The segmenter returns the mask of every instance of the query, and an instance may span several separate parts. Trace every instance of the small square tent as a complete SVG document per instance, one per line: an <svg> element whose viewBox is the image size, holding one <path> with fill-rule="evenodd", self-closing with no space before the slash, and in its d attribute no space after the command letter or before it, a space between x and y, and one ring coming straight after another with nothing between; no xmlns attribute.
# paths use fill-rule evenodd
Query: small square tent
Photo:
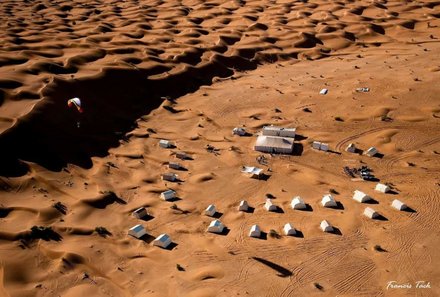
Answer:
<svg viewBox="0 0 440 297"><path fill-rule="evenodd" d="M320 149L322 151L328 151L329 149L329 145L326 143L321 143L320 146L319 150Z"/></svg>
<svg viewBox="0 0 440 297"><path fill-rule="evenodd" d="M176 198L176 192L173 190L169 190L162 192L160 195L161 198L166 201Z"/></svg>
<svg viewBox="0 0 440 297"><path fill-rule="evenodd" d="M161 234L152 242L153 246L157 246L166 249L171 243L172 242L170 236L166 234Z"/></svg>
<svg viewBox="0 0 440 297"><path fill-rule="evenodd" d="M146 230L145 229L142 225L138 224L129 229L128 234L134 237L139 239L140 238L146 234Z"/></svg>
<svg viewBox="0 0 440 297"><path fill-rule="evenodd" d="M244 128L240 127L237 127L233 129L232 132L233 135L243 136L246 135L246 130Z"/></svg>
<svg viewBox="0 0 440 297"><path fill-rule="evenodd" d="M241 172L247 175L252 178L259 178L261 177L263 173L263 169L260 168L247 166L243 166Z"/></svg>
<svg viewBox="0 0 440 297"><path fill-rule="evenodd" d="M290 223L286 223L284 226L283 230L286 236L287 235L295 235L296 233L296 231L294 227Z"/></svg>
<svg viewBox="0 0 440 297"><path fill-rule="evenodd" d="M350 153L354 153L356 152L356 148L354 144L352 143L351 143L347 146L346 151Z"/></svg>
<svg viewBox="0 0 440 297"><path fill-rule="evenodd" d="M133 217L138 218L136 219L140 219L147 216L148 215L147 211L145 207L141 207L132 212Z"/></svg>
<svg viewBox="0 0 440 297"><path fill-rule="evenodd" d="M210 224L207 230L208 232L215 233L222 233L225 227L221 222L220 220L213 220Z"/></svg>
<svg viewBox="0 0 440 297"><path fill-rule="evenodd" d="M374 219L380 216L379 215L374 209L373 209L369 207L366 207L364 211L364 215L369 218Z"/></svg>
<svg viewBox="0 0 440 297"><path fill-rule="evenodd" d="M216 210L215 206L211 204L212 205L210 205L206 208L204 213L206 213L204 214L211 217L215 215L216 211Z"/></svg>
<svg viewBox="0 0 440 297"><path fill-rule="evenodd" d="M328 194L324 196L323 197L321 202L322 206L327 207L337 207L337 204L335 200L332 195Z"/></svg>
<svg viewBox="0 0 440 297"><path fill-rule="evenodd" d="M399 200L395 199L392 203L391 206L396 209L402 211L400 210L404 210L407 209L407 205Z"/></svg>
<svg viewBox="0 0 440 297"><path fill-rule="evenodd" d="M170 169L174 169L179 170L183 168L181 164L174 162L170 162L169 161L168 166Z"/></svg>
<svg viewBox="0 0 440 297"><path fill-rule="evenodd" d="M364 193L360 191L356 190L354 192L353 199L357 201L362 203L367 201L371 200L371 197Z"/></svg>
<svg viewBox="0 0 440 297"><path fill-rule="evenodd" d="M372 147L371 147L365 152L365 156L366 155L370 157L372 157L378 153L378 150L376 148Z"/></svg>
<svg viewBox="0 0 440 297"><path fill-rule="evenodd" d="M291 204L292 209L306 209L307 207L305 203L301 197L297 196L292 199Z"/></svg>
<svg viewBox="0 0 440 297"><path fill-rule="evenodd" d="M266 204L265 202L264 208L268 211L275 211L277 210L277 206L272 203L271 199L266 199Z"/></svg>
<svg viewBox="0 0 440 297"><path fill-rule="evenodd" d="M333 228L328 221L324 220L323 220L320 225L320 229L321 228L323 232L333 232L334 230Z"/></svg>
<svg viewBox="0 0 440 297"><path fill-rule="evenodd" d="M159 141L159 146L163 148L170 148L174 147L174 145L171 141L165 140L164 141L163 139Z"/></svg>
<svg viewBox="0 0 440 297"><path fill-rule="evenodd" d="M173 181L171 182L177 181L178 177L176 174L172 173L166 173L162 174L162 180L169 181Z"/></svg>
<svg viewBox="0 0 440 297"><path fill-rule="evenodd" d="M320 150L321 144L321 142L315 141L313 141L312 146L313 149Z"/></svg>
<svg viewBox="0 0 440 297"><path fill-rule="evenodd" d="M247 202L248 201L242 200L239 205L238 209L239 211L243 211L245 212L249 210L249 206Z"/></svg>
<svg viewBox="0 0 440 297"><path fill-rule="evenodd" d="M378 183L375 188L375 190L379 192L386 193L390 191L391 190L390 187L384 184Z"/></svg>
<svg viewBox="0 0 440 297"><path fill-rule="evenodd" d="M261 231L259 226L257 225L253 225L251 228L249 233L249 237L253 237L258 238L261 236Z"/></svg>
<svg viewBox="0 0 440 297"><path fill-rule="evenodd" d="M328 93L328 89L324 88L325 89L321 89L321 91L319 93L322 95L326 95Z"/></svg>

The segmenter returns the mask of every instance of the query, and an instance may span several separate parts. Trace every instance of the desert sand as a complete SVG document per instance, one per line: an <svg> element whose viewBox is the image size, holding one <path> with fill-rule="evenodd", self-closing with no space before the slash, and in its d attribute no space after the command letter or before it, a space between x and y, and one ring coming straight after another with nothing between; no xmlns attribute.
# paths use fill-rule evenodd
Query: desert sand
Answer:
<svg viewBox="0 0 440 297"><path fill-rule="evenodd" d="M103 1L21 1L3 0L0 5L0 296L12 296L351 296L439 296L440 194L440 1L217 1ZM294 155L271 155L253 151L256 136L265 125L298 128ZM376 183L346 176L342 167L357 167L369 165L377 179L392 186L393 193L386 194L374 191ZM205 232L212 219L204 214L205 207L215 204L219 220L228 228L224 235ZM261 180L249 178L240 172L242 165L263 167L268 178ZM168 250L152 246L150 242L162 232L170 235L174 244ZM373 145L381 153L378 158L344 151L349 142L364 151ZM140 240L127 235L128 229L142 223L148 234ZM352 200L353 190L361 190L375 199L368 205ZM330 192L340 204L336 209L321 207L321 198ZM307 211L291 210L290 201L300 195L310 207ZM66 101L80 96L84 109L82 115L67 107ZM160 200L160 192L175 189L179 198L172 202ZM389 206L395 198L405 202L413 211L398 211ZM316 140L329 143L330 152L312 150L311 143ZM253 224L258 224L264 233L261 239L247 237ZM145 206L150 216L143 220L133 218L132 211ZM338 230L333 234L320 231L320 221L327 220ZM362 214L369 206L384 217L373 221ZM177 172L180 182L161 181L161 173ZM243 138L231 134L233 127L243 127L253 135ZM282 227L290 222L298 232L298 236L284 236ZM269 213L263 207L268 195L280 209ZM247 200L254 211L247 213L236 210L241 200ZM30 230L33 226L52 227L43 237ZM162 138L175 142L176 148L162 148L157 144ZM181 163L187 170L168 169L169 161ZM186 152L192 159L178 160L175 152ZM256 162L260 155L267 157L266 166ZM426 288L416 287L417 281L425 281ZM389 287L392 281L406 288ZM330 91L325 95L318 94L323 87ZM366 86L370 92L355 92Z"/></svg>

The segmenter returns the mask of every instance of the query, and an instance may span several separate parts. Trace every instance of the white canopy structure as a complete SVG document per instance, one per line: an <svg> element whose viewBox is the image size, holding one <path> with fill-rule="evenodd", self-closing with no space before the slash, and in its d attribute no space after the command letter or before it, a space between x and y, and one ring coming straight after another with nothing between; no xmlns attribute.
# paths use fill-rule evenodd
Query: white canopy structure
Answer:
<svg viewBox="0 0 440 297"><path fill-rule="evenodd" d="M132 212L133 217L138 218L136 219L140 219L147 216L148 215L147 211L145 207L141 207Z"/></svg>
<svg viewBox="0 0 440 297"><path fill-rule="evenodd" d="M313 141L312 146L312 148L317 150L328 151L329 149L329 145L327 143L323 143L318 141Z"/></svg>
<svg viewBox="0 0 440 297"><path fill-rule="evenodd" d="M386 193L390 191L391 189L390 187L384 184L378 183L375 188L375 190L379 192Z"/></svg>
<svg viewBox="0 0 440 297"><path fill-rule="evenodd" d="M366 207L364 211L364 215L369 218L372 219L379 217L379 213L378 213L373 209L369 207Z"/></svg>
<svg viewBox="0 0 440 297"><path fill-rule="evenodd" d="M295 138L296 132L296 128L288 128L272 126L264 126L262 131L262 135L267 136L273 136L284 137Z"/></svg>
<svg viewBox="0 0 440 297"><path fill-rule="evenodd" d="M371 198L371 197L366 194L365 193L358 190L355 190L354 192L353 199L361 203L366 202L372 199Z"/></svg>
<svg viewBox="0 0 440 297"><path fill-rule="evenodd" d="M263 169L255 167L245 166L244 165L241 171L241 172L249 176L249 177L256 178L260 178L263 173Z"/></svg>
<svg viewBox="0 0 440 297"><path fill-rule="evenodd" d="M153 246L157 246L166 249L171 243L172 242L170 236L166 234L161 234L152 242Z"/></svg>
<svg viewBox="0 0 440 297"><path fill-rule="evenodd" d="M233 135L243 136L246 135L246 130L244 128L240 127L237 127L233 129L232 132Z"/></svg>
<svg viewBox="0 0 440 297"><path fill-rule="evenodd" d="M290 223L286 223L284 226L283 230L285 234L285 235L292 236L290 235L295 235L296 233L296 231L294 227Z"/></svg>
<svg viewBox="0 0 440 297"><path fill-rule="evenodd" d="M239 205L238 209L239 211L243 211L245 212L249 210L249 206L247 202L248 201L242 200Z"/></svg>
<svg viewBox="0 0 440 297"><path fill-rule="evenodd" d="M299 196L297 196L292 199L291 204L292 209L306 209L307 207L305 203L301 197Z"/></svg>
<svg viewBox="0 0 440 297"><path fill-rule="evenodd" d="M147 234L145 229L142 225L138 224L129 229L128 234L134 237L139 239L140 238L146 234Z"/></svg>
<svg viewBox="0 0 440 297"><path fill-rule="evenodd" d="M264 208L268 211L275 211L277 210L277 206L272 203L271 199L266 199L266 204L265 202Z"/></svg>
<svg viewBox="0 0 440 297"><path fill-rule="evenodd" d="M164 141L163 139L159 141L159 146L163 148L170 148L174 147L174 145L171 141L165 140Z"/></svg>
<svg viewBox="0 0 440 297"><path fill-rule="evenodd" d="M321 227L322 231L327 232L333 232L334 230L333 228L328 221L324 220L323 220L320 225L320 229Z"/></svg>
<svg viewBox="0 0 440 297"><path fill-rule="evenodd" d="M222 233L225 227L221 222L220 220L213 220L210 224L207 230L208 232L215 233Z"/></svg>
<svg viewBox="0 0 440 297"><path fill-rule="evenodd" d="M395 199L392 203L391 206L396 209L402 211L400 210L404 210L407 209L407 205L399 200Z"/></svg>
<svg viewBox="0 0 440 297"><path fill-rule="evenodd" d="M354 153L356 152L356 148L354 144L352 143L351 143L347 146L346 151L350 153Z"/></svg>
<svg viewBox="0 0 440 297"><path fill-rule="evenodd" d="M257 139L254 148L254 150L262 152L270 153L291 154L294 148L294 138L280 137L263 135L259 135Z"/></svg>
<svg viewBox="0 0 440 297"><path fill-rule="evenodd" d="M322 206L327 207L337 207L337 204L335 200L332 195L328 194L326 195L324 195L321 202Z"/></svg>
<svg viewBox="0 0 440 297"><path fill-rule="evenodd" d="M259 226L257 225L253 225L251 228L249 233L249 237L253 237L258 238L261 236L261 231Z"/></svg>
<svg viewBox="0 0 440 297"><path fill-rule="evenodd" d="M216 210L215 206L211 204L212 205L210 205L206 208L204 213L206 213L204 214L211 217L215 215L216 211Z"/></svg>
<svg viewBox="0 0 440 297"><path fill-rule="evenodd" d="M378 151L375 147L371 147L365 152L365 156L366 155L370 157L372 157L378 153Z"/></svg>
<svg viewBox="0 0 440 297"><path fill-rule="evenodd" d="M173 173L165 173L163 174L162 174L161 178L163 179L161 180L169 181L173 181L171 182L177 181L178 177L177 174Z"/></svg>
<svg viewBox="0 0 440 297"><path fill-rule="evenodd" d="M162 192L160 195L161 198L166 201L176 198L176 192L173 190L169 190Z"/></svg>

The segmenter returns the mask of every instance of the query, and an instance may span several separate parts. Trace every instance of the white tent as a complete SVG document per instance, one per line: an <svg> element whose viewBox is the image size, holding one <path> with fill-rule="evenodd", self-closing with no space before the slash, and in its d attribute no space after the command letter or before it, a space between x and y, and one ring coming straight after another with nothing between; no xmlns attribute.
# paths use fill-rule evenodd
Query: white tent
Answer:
<svg viewBox="0 0 440 297"><path fill-rule="evenodd" d="M376 148L372 147L371 147L365 152L365 156L366 155L370 157L372 157L378 153L378 150Z"/></svg>
<svg viewBox="0 0 440 297"><path fill-rule="evenodd" d="M176 192L173 190L169 190L162 192L160 195L161 198L166 201L171 199L176 198Z"/></svg>
<svg viewBox="0 0 440 297"><path fill-rule="evenodd" d="M248 201L242 200L239 205L238 209L239 211L243 211L245 212L249 210L249 206L247 202Z"/></svg>
<svg viewBox="0 0 440 297"><path fill-rule="evenodd" d="M257 137L257 139L254 148L254 150L262 152L270 153L291 154L294 148L294 138L281 137L273 136L261 135Z"/></svg>
<svg viewBox="0 0 440 297"><path fill-rule="evenodd" d="M284 226L283 230L286 236L287 235L295 235L296 233L296 231L294 227L290 223L286 223Z"/></svg>
<svg viewBox="0 0 440 297"><path fill-rule="evenodd" d="M162 174L161 178L163 179L161 180L169 181L173 181L173 182L177 180L178 178L178 176L176 174L172 173L165 173L163 174Z"/></svg>
<svg viewBox="0 0 440 297"><path fill-rule="evenodd" d="M145 207L141 207L132 212L133 217L138 218L136 219L140 219L148 215L147 211Z"/></svg>
<svg viewBox="0 0 440 297"><path fill-rule="evenodd" d="M326 195L324 195L321 202L322 206L327 207L337 207L337 204L335 200L332 195L328 194Z"/></svg>
<svg viewBox="0 0 440 297"><path fill-rule="evenodd" d="M259 178L263 173L263 169L255 167L247 166L243 166L241 172L244 173L250 177L255 178Z"/></svg>
<svg viewBox="0 0 440 297"><path fill-rule="evenodd" d="M215 206L211 204L211 205L208 206L205 210L205 215L210 216L211 216L211 217L215 215L216 211L216 210Z"/></svg>
<svg viewBox="0 0 440 297"><path fill-rule="evenodd" d="M323 220L320 225L320 229L321 227L322 231L327 232L333 232L333 228L328 221L324 220Z"/></svg>
<svg viewBox="0 0 440 297"><path fill-rule="evenodd" d="M249 237L253 237L258 238L261 236L261 231L259 226L257 225L253 225L251 228L249 233Z"/></svg>
<svg viewBox="0 0 440 297"><path fill-rule="evenodd" d="M246 135L246 130L244 128L240 127L237 127L233 129L232 132L233 135L243 136Z"/></svg>
<svg viewBox="0 0 440 297"><path fill-rule="evenodd" d="M169 168L179 170L183 168L181 164L179 163L173 162L169 162L168 165Z"/></svg>
<svg viewBox="0 0 440 297"><path fill-rule="evenodd" d="M297 196L292 199L291 204L292 209L306 209L307 206L306 205L302 198L299 196Z"/></svg>
<svg viewBox="0 0 440 297"><path fill-rule="evenodd" d="M385 193L389 192L391 190L390 187L384 184L378 183L375 188L375 190L380 192Z"/></svg>
<svg viewBox="0 0 440 297"><path fill-rule="evenodd" d="M329 149L329 145L326 143L322 143L321 142L320 147L319 149L323 151L328 151Z"/></svg>
<svg viewBox="0 0 440 297"><path fill-rule="evenodd" d="M399 200L395 199L395 201L394 199L391 205L392 207L398 210L403 210L407 208L407 205Z"/></svg>
<svg viewBox="0 0 440 297"><path fill-rule="evenodd" d="M266 199L266 204L265 202L264 208L268 211L275 211L277 210L277 206L272 203L271 199Z"/></svg>
<svg viewBox="0 0 440 297"><path fill-rule="evenodd" d="M146 230L145 229L142 225L138 224L129 229L128 234L134 237L139 239L140 238L146 234Z"/></svg>
<svg viewBox="0 0 440 297"><path fill-rule="evenodd" d="M152 242L153 246L158 246L165 249L170 245L172 241L171 240L170 236L166 234L161 234Z"/></svg>
<svg viewBox="0 0 440 297"><path fill-rule="evenodd" d="M320 150L321 144L321 142L315 141L313 141L312 146L313 149Z"/></svg>
<svg viewBox="0 0 440 297"><path fill-rule="evenodd" d="M354 192L353 199L357 201L362 203L368 201L372 198L363 192L356 190Z"/></svg>
<svg viewBox="0 0 440 297"><path fill-rule="evenodd" d="M296 128L288 128L272 126L264 126L262 131L262 135L268 136L272 136L285 137L295 138L296 132Z"/></svg>
<svg viewBox="0 0 440 297"><path fill-rule="evenodd" d="M378 217L379 215L375 210L369 207L366 207L364 211L364 215L368 217L369 218L373 219Z"/></svg>
<svg viewBox="0 0 440 297"><path fill-rule="evenodd" d="M347 152L354 153L356 152L356 148L354 144L352 143L351 143L347 146L346 150Z"/></svg>
<svg viewBox="0 0 440 297"><path fill-rule="evenodd" d="M215 233L222 233L225 227L221 222L222 221L217 220L213 220L210 224L207 230L208 232Z"/></svg>
<svg viewBox="0 0 440 297"><path fill-rule="evenodd" d="M167 140L163 140L163 139L159 141L159 146L163 148L170 148L174 147L174 144L171 142Z"/></svg>
<svg viewBox="0 0 440 297"><path fill-rule="evenodd" d="M328 93L328 89L324 88L325 89L321 89L320 94L322 95L326 95Z"/></svg>

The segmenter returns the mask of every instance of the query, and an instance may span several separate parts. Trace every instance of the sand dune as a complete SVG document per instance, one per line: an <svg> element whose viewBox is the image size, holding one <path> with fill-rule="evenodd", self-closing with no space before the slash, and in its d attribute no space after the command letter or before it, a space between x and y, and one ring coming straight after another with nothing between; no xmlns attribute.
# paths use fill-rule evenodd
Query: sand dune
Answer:
<svg viewBox="0 0 440 297"><path fill-rule="evenodd" d="M440 172L439 100L440 1L283 1L275 0L221 1L102 0L86 1L4 1L0 3L0 244L0 295L9 296L339 296L436 296L440 294L438 264ZM256 136L265 124L298 128L294 155L265 155L266 165L256 162L261 154L253 150ZM375 183L347 176L342 167L356 167L368 165L379 180L393 186L393 194L374 192ZM222 235L205 232L212 218L203 214L209 203L217 207L216 217L228 228ZM264 180L249 179L240 172L242 165L261 166L267 175ZM163 232L170 235L174 244L169 250L153 247L150 242ZM374 197L369 206L351 199L354 190L360 190ZM128 229L142 223L148 234L140 240L127 235ZM68 98L81 97L85 112L81 114L67 107ZM339 203L337 208L322 208L321 197L331 192ZM308 206L305 210L291 210L290 203L294 196L301 196ZM366 205L381 213L383 220L370 220L362 215ZM412 211L400 212L389 207L394 198L406 202ZM260 239L247 237L251 225L259 224L264 234ZM329 143L330 152L312 150L311 145L314 140ZM325 219L337 229L333 234L322 233L318 226ZM171 201L160 200L160 193L168 189L176 190L177 198ZM389 281L413 284L411 289L386 289ZM298 231L296 236L283 236L283 225L290 222ZM279 207L278 212L267 212L263 207L267 196ZM146 207L149 216L136 220L131 213L140 207ZM382 155L371 158L361 154L374 145ZM166 171L178 174L178 182L160 180ZM232 136L233 127L245 127L249 136ZM238 212L239 201L247 199L252 211ZM162 138L174 142L176 147L167 149L157 145ZM414 288L417 281L430 282L431 289ZM169 169L168 162L179 162L186 170ZM346 153L348 143L355 143L358 153ZM325 87L330 91L325 96L318 93ZM368 93L355 91L368 86ZM178 158L182 151L190 158Z"/></svg>

